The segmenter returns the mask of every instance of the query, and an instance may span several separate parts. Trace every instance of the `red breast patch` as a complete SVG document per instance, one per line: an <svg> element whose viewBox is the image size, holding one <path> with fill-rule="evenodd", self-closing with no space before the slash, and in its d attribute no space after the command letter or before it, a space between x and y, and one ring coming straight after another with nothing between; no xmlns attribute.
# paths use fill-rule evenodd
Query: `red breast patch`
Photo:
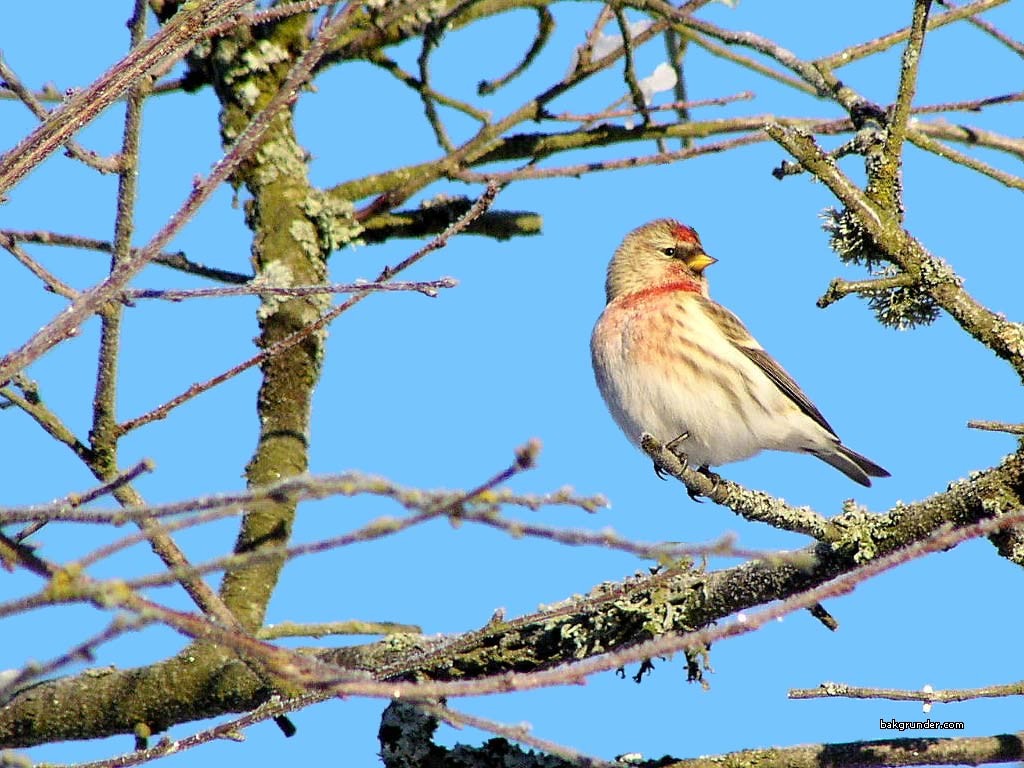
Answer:
<svg viewBox="0 0 1024 768"><path fill-rule="evenodd" d="M697 293L702 293L701 283L691 280L679 280L650 287L634 292L622 297L622 305L626 307L633 307L663 295L676 292Z"/></svg>

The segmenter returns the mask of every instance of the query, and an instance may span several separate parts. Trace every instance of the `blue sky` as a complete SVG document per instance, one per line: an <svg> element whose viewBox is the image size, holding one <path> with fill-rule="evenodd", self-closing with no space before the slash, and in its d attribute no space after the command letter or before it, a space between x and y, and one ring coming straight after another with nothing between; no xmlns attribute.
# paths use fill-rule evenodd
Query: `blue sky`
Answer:
<svg viewBox="0 0 1024 768"><path fill-rule="evenodd" d="M410 485L469 489L510 462L515 447L536 436L545 445L537 469L512 481L517 491L537 494L569 484L582 494L606 494L612 507L592 516L565 508L511 514L559 526L613 529L636 540L705 542L732 531L746 548L796 548L804 539L745 522L721 507L691 502L677 483L662 483L613 425L594 386L588 351L589 332L602 307L605 264L624 233L647 220L672 215L695 227L716 263L708 272L714 297L738 313L765 347L791 372L847 443L893 473L866 490L810 457L771 454L723 468L722 475L832 516L850 496L874 511L928 496L1015 449L1010 436L965 429L968 419L1020 420L1021 389L1012 371L943 317L932 326L903 332L880 328L863 302L851 297L823 311L813 304L833 276L864 277L832 256L818 214L833 202L825 188L803 177L771 178L783 151L764 144L684 163L509 187L494 207L535 210L544 216L543 236L500 243L465 236L416 266L409 279L458 278L459 286L433 299L411 294L374 295L333 326L314 410L311 463L313 472L364 471ZM682 659L664 660L641 686L606 673L579 687L452 702L468 711L508 722L530 721L536 734L605 758L629 751L690 757L755 746L886 738L878 718L916 719L919 705L860 701L788 702L785 690L833 680L868 686L953 688L1019 680L1020 613L1004 603L1024 587L1024 576L981 541L889 572L828 605L843 625L834 635L803 614L712 649L708 692L687 683ZM647 567L627 555L509 538L493 531L435 523L389 539L303 559L289 565L269 609L269 621L389 620L420 624L429 633L474 630L502 606L513 616ZM974 297L993 309L1020 319L1021 242L1013 222L1020 194L908 147L905 169L907 228L962 275ZM314 156L312 178L324 186L438 155L415 98L368 65L355 64L325 74L297 108L299 137ZM140 302L126 317L120 406L123 418L137 415L253 353L254 298L176 303ZM145 498L156 503L239 487L257 432L252 371L199 398L122 444L124 466L150 456L158 470L137 483ZM29 86L84 87L116 60L125 48L127 6L66 4L43 25L26 4L6 8L0 43L6 60ZM220 154L212 94L155 98L146 110L137 243L158 230ZM299 735L286 742L269 722L249 730L246 745L222 742L171 759L192 766L341 754L349 765L374 765L380 701L346 700L295 714ZM0 210L0 227L111 236L114 183L57 154L13 190ZM917 103L972 99L1020 90L1024 61L974 29L959 24L928 37ZM707 19L772 37L802 57L824 55L907 23L907 5L873 0L828 32L798 2L709 6ZM92 486L88 472L19 412L4 411L4 504L40 503ZM500 75L514 64L530 37L532 16L524 11L449 36L436 55L436 82L468 98L478 80ZM694 51L687 85L694 100L755 89L756 101L696 111L695 118L764 113L838 116L838 111ZM98 323L89 321L80 334L29 369L48 402L83 438L88 429ZM107 617L85 608L60 608L4 621L0 669L48 658L99 629ZM224 188L171 245L199 261L245 272L250 252L241 213ZM64 306L8 257L0 261L6 303L0 313L0 351L16 347ZM499 114L564 71L596 8L573 4L559 9L557 33L536 69L488 106ZM338 499L304 506L295 529L296 542L335 535L395 508L378 501ZM373 277L420 245L397 241L335 253L329 266L334 281ZM183 641L168 630L152 629L101 648L95 666L145 664L174 652ZM1017 730L1010 703L997 700L939 707L932 719L964 720L971 736ZM895 95L899 50L840 73L860 93L885 104ZM31 249L45 265L77 288L101 278L106 259L93 253ZM44 554L59 561L87 551L110 535L89 529L50 527L36 536ZM131 738L32 749L35 760L78 761L131 750ZM230 522L183 534L185 552L197 561L226 551L235 536ZM611 72L556 107L593 112L622 95L619 73ZM947 118L1019 136L1024 109L1017 104ZM119 110L114 108L79 134L84 145L109 154L120 142ZM11 147L34 123L20 104L1 102L0 147ZM95 570L98 577L151 571L156 558L140 548ZM198 287L195 280L151 266L133 283L137 287ZM0 602L39 588L34 578L19 572L0 577ZM1019 12L1012 4L987 15L1017 40L1024 37ZM659 63L663 48L655 42L637 56L642 73ZM441 728L440 741L480 743L482 734ZM427 192L477 194L479 188L445 184ZM633 148L619 145L587 158L621 157ZM404 64L414 62L418 48L394 53ZM166 590L156 595L184 608L181 597ZM860 179L855 158L842 167ZM1016 171L995 154L978 155ZM471 127L454 121L456 139Z"/></svg>

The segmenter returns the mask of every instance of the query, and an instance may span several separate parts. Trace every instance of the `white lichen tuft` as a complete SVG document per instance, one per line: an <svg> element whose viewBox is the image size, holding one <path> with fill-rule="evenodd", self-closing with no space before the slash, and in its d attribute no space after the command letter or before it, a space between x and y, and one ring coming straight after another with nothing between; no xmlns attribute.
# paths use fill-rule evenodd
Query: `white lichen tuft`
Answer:
<svg viewBox="0 0 1024 768"><path fill-rule="evenodd" d="M938 318L940 310L934 298L920 285L914 285L879 289L869 297L869 306L875 313L877 318L884 326L900 330L909 330L918 326L931 324ZM897 269L891 265L875 271L873 274L880 278L892 277L897 274Z"/></svg>
<svg viewBox="0 0 1024 768"><path fill-rule="evenodd" d="M941 280L957 280L955 274L940 268L942 261L931 259L925 263L925 272L917 284L896 286L859 291L863 295L868 296L870 306L880 323L887 327L904 330L932 323L938 318L940 308L925 287ZM821 214L823 229L830 234L830 246L843 263L866 267L874 278L883 281L896 277L901 273L896 267L883 261L883 257L856 216L847 209L828 208Z"/></svg>
<svg viewBox="0 0 1024 768"><path fill-rule="evenodd" d="M291 269L284 263L280 261L271 261L265 265L257 276L252 280L251 285L258 287L265 286L279 288L286 288L294 286L295 280ZM287 297L274 295L261 295L261 305L257 310L257 319L262 323L277 312L282 302L287 300Z"/></svg>
<svg viewBox="0 0 1024 768"><path fill-rule="evenodd" d="M338 250L347 245L354 245L359 243L358 239L364 228L354 217L354 207L351 201L339 199L317 190L307 196L302 205L303 210L316 227L320 246L327 252Z"/></svg>
<svg viewBox="0 0 1024 768"><path fill-rule="evenodd" d="M880 255L857 217L847 209L838 209L830 207L821 212L822 228L830 235L830 246L844 263L865 266L870 269L878 266Z"/></svg>

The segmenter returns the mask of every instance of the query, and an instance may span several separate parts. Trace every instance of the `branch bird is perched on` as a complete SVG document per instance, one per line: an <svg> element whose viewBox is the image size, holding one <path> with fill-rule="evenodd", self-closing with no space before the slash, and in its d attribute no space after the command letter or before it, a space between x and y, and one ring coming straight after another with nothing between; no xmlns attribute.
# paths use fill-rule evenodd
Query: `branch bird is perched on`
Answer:
<svg viewBox="0 0 1024 768"><path fill-rule="evenodd" d="M660 218L629 233L611 259L606 280L607 304L594 329L591 341L592 360L598 387L617 425L637 445L643 432L648 432L661 442L681 449L691 464L705 468L745 459L765 449L813 454L864 486L871 486L870 477L888 477L890 472L843 445L831 426L785 370L760 346L734 314L709 298L704 270L716 260L705 253L696 231L676 221Z"/></svg>

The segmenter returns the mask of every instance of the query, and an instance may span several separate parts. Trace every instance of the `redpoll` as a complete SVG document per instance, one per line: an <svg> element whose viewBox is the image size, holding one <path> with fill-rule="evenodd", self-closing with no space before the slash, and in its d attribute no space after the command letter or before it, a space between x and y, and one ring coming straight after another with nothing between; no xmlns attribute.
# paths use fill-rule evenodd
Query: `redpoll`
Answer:
<svg viewBox="0 0 1024 768"><path fill-rule="evenodd" d="M628 234L609 264L606 284L607 304L594 329L591 342L592 360L598 387L614 419L627 436L638 445L643 431L683 452L691 465L705 468L745 459L765 449L811 453L866 487L871 484L869 477L888 477L890 472L843 445L824 417L781 366L760 346L734 314L710 299L704 270L716 260L705 253L696 231L674 220L660 219L645 225Z"/></svg>

